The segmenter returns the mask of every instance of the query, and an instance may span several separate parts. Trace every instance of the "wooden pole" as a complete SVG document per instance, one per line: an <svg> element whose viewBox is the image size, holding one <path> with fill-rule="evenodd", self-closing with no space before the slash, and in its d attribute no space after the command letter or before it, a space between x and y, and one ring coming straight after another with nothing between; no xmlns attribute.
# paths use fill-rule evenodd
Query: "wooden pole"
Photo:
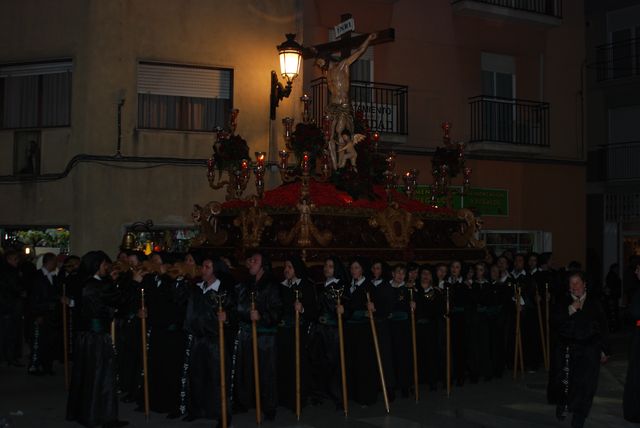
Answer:
<svg viewBox="0 0 640 428"><path fill-rule="evenodd" d="M386 383L384 375L384 371L380 352L375 322L372 310L368 307L368 312L371 330L373 339L377 362L379 374L381 380L381 384L385 406L386 412L389 413L390 411L388 396L386 387ZM367 303L371 303L370 296L369 292L366 293L367 299Z"/></svg>
<svg viewBox="0 0 640 428"><path fill-rule="evenodd" d="M219 319L218 322L219 338L220 382L221 410L221 416L222 428L227 428L227 407L226 384L225 355L225 345L224 326L224 322ZM223 296L219 295L218 298L218 313L221 314L224 312L223 307Z"/></svg>
<svg viewBox="0 0 640 428"><path fill-rule="evenodd" d="M295 377L295 396L296 414L297 420L300 420L301 412L301 370L300 363L300 316L299 311L295 310ZM295 303L299 303L299 290L295 290Z"/></svg>
<svg viewBox="0 0 640 428"><path fill-rule="evenodd" d="M66 283L62 283L62 313L63 343L64 353L63 351L64 373L64 379L65 389L68 390L69 388L69 359L68 328L67 311L66 294Z"/></svg>
<svg viewBox="0 0 640 428"><path fill-rule="evenodd" d="M261 423L261 402L260 385L259 362L258 349L257 326L257 322L254 320L252 320L252 339L253 357L254 379L255 393L256 415L256 421L259 426ZM255 311L255 292L251 292L251 311Z"/></svg>
<svg viewBox="0 0 640 428"><path fill-rule="evenodd" d="M343 408L345 417L348 417L348 396L346 376L345 348L344 341L343 323L342 314L337 311L337 318L339 341L339 352L340 356L341 376L342 390L343 404ZM340 290L337 295L337 306L341 306Z"/></svg>
<svg viewBox="0 0 640 428"><path fill-rule="evenodd" d="M148 374L147 344L147 339L146 334L147 330L146 325L146 314L144 293L144 289L141 289L141 309L142 313L141 324L142 353L143 373L144 410L146 422L149 420L149 397Z"/></svg>
<svg viewBox="0 0 640 428"><path fill-rule="evenodd" d="M550 355L551 351L550 344L550 324L549 319L550 315L549 306L550 304L549 285L547 282L545 285L545 305L546 311L545 315L546 319L546 338L547 360L547 365L548 371L550 368Z"/></svg>
<svg viewBox="0 0 640 428"><path fill-rule="evenodd" d="M419 400L419 383L418 374L417 351L416 328L415 311L413 307L411 307L411 326L412 342L413 364L414 389L415 393L415 398L416 404ZM410 298L410 303L415 303L413 294L414 290L413 288L409 288Z"/></svg>
<svg viewBox="0 0 640 428"><path fill-rule="evenodd" d="M519 298L517 289L514 285L515 322L514 333L514 353L513 376L514 381L517 377L517 372L519 360L518 359L519 345L518 347L519 327Z"/></svg>
<svg viewBox="0 0 640 428"><path fill-rule="evenodd" d="M115 319L113 319L110 324L110 332L112 345L115 349L116 345L116 330Z"/></svg>
<svg viewBox="0 0 640 428"><path fill-rule="evenodd" d="M451 390L451 331L450 308L450 292L449 287L446 287L446 312L445 316L446 320L446 380L447 396L450 396Z"/></svg>
<svg viewBox="0 0 640 428"><path fill-rule="evenodd" d="M539 328L540 334L541 346L543 361L544 366L547 371L548 369L547 361L548 363L546 344L545 335L545 331L543 326L542 311L540 297L537 287L535 284L536 290L536 294L537 312Z"/></svg>

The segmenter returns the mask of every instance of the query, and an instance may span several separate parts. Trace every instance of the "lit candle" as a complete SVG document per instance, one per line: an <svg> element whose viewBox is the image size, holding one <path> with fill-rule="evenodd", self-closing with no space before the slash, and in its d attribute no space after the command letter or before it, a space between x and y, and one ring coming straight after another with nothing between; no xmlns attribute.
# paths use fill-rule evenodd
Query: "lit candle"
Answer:
<svg viewBox="0 0 640 428"><path fill-rule="evenodd" d="M286 169L288 165L288 160L289 154L290 153L285 150L280 150L279 152L280 164L280 168L282 169Z"/></svg>
<svg viewBox="0 0 640 428"><path fill-rule="evenodd" d="M264 163L266 158L266 152L255 152L257 166L261 168L264 167Z"/></svg>
<svg viewBox="0 0 640 428"><path fill-rule="evenodd" d="M309 153L305 151L304 153L303 151L302 162L302 168L305 173L309 172L310 168L310 157Z"/></svg>

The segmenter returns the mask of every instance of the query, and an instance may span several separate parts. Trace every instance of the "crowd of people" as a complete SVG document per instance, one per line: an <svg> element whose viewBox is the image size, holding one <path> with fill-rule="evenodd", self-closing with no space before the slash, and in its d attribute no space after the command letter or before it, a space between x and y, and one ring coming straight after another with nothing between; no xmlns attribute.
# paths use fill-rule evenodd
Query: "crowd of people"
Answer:
<svg viewBox="0 0 640 428"><path fill-rule="evenodd" d="M608 310L611 291L587 292L587 282L577 263L558 271L551 268L551 254L514 254L509 252L474 263L398 264L390 266L384 261L355 258L346 263L334 256L310 267L294 254L274 269L266 252L255 251L241 265L229 258L191 252L179 261L160 253L120 252L114 262L103 251L92 251L81 257L44 254L41 269L21 260L20 252L6 251L0 279L0 356L10 365L20 366L23 337L31 348L26 371L35 377L53 374L53 361L64 359L65 351L72 362L66 419L88 426L119 427L127 423L118 419L118 402L135 402L142 411L147 401L152 411L188 421L205 418L231 421L232 415L255 408L259 397L262 420L274 420L277 407L297 411L296 350L299 346L300 407L330 402L345 412L344 390L349 401L368 407L384 396L390 402L417 394L414 378L431 391L498 379L515 368L519 340L524 371L534 372L549 366L548 400L555 405L559 420L572 413L572 427L583 427L595 394L599 369L611 353L608 337L610 319L619 317L617 311ZM638 422L640 367L630 362L625 398L625 418ZM640 320L640 293L635 293L630 303L632 318ZM637 359L640 339L636 333L631 357ZM147 370L143 370L143 350L146 346ZM143 385L145 378L149 388L146 402ZM220 356L226 361L224 374L220 369ZM341 339L344 344L344 368L341 361ZM413 369L414 342L417 373ZM635 273L640 281L640 264Z"/></svg>

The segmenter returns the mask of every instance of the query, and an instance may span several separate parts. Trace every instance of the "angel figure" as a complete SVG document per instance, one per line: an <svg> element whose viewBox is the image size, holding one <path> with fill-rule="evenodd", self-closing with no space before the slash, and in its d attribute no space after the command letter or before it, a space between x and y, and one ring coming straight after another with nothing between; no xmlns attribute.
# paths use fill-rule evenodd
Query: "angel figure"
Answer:
<svg viewBox="0 0 640 428"><path fill-rule="evenodd" d="M345 167L347 160L350 160L354 171L357 171L356 164L357 157L357 153L355 145L366 138L364 134L355 134L351 139L351 133L347 130L343 130L341 134L338 151L339 157L339 168Z"/></svg>

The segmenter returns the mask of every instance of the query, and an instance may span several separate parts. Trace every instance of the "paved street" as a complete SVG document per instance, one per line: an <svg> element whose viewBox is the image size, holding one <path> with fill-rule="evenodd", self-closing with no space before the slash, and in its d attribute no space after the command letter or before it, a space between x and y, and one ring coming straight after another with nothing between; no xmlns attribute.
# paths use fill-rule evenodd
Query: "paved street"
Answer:
<svg viewBox="0 0 640 428"><path fill-rule="evenodd" d="M439 427L474 428L487 427L508 428L570 427L569 419L561 424L554 418L554 408L545 402L546 372L525 375L524 379L515 382L509 377L496 381L454 388L450 399L441 391L430 393L423 388L419 405L408 399L397 399L391 406L391 415L385 415L381 398L376 406L364 409L352 404L350 415L347 420L331 405L304 408L302 418L299 424L288 410L280 409L275 422L263 423L263 427L340 428L406 428ZM46 377L29 377L24 369L0 367L0 417L9 415L14 428L36 427L41 428L80 427L76 424L64 421L64 410L66 403L66 395L63 388L62 367L57 365L57 375ZM621 400L626 369L626 362L622 355L612 360L602 369L598 393L586 427L618 428L639 426L624 421L621 415ZM197 421L190 423L166 419L164 415L152 414L150 422L145 424L143 414L133 411L133 404L122 404L120 408L121 419L128 420L133 427L214 427L213 421ZM255 427L254 412L234 416L233 426L238 428ZM624 338L620 337L618 349L624 348ZM20 410L24 415L15 415Z"/></svg>

